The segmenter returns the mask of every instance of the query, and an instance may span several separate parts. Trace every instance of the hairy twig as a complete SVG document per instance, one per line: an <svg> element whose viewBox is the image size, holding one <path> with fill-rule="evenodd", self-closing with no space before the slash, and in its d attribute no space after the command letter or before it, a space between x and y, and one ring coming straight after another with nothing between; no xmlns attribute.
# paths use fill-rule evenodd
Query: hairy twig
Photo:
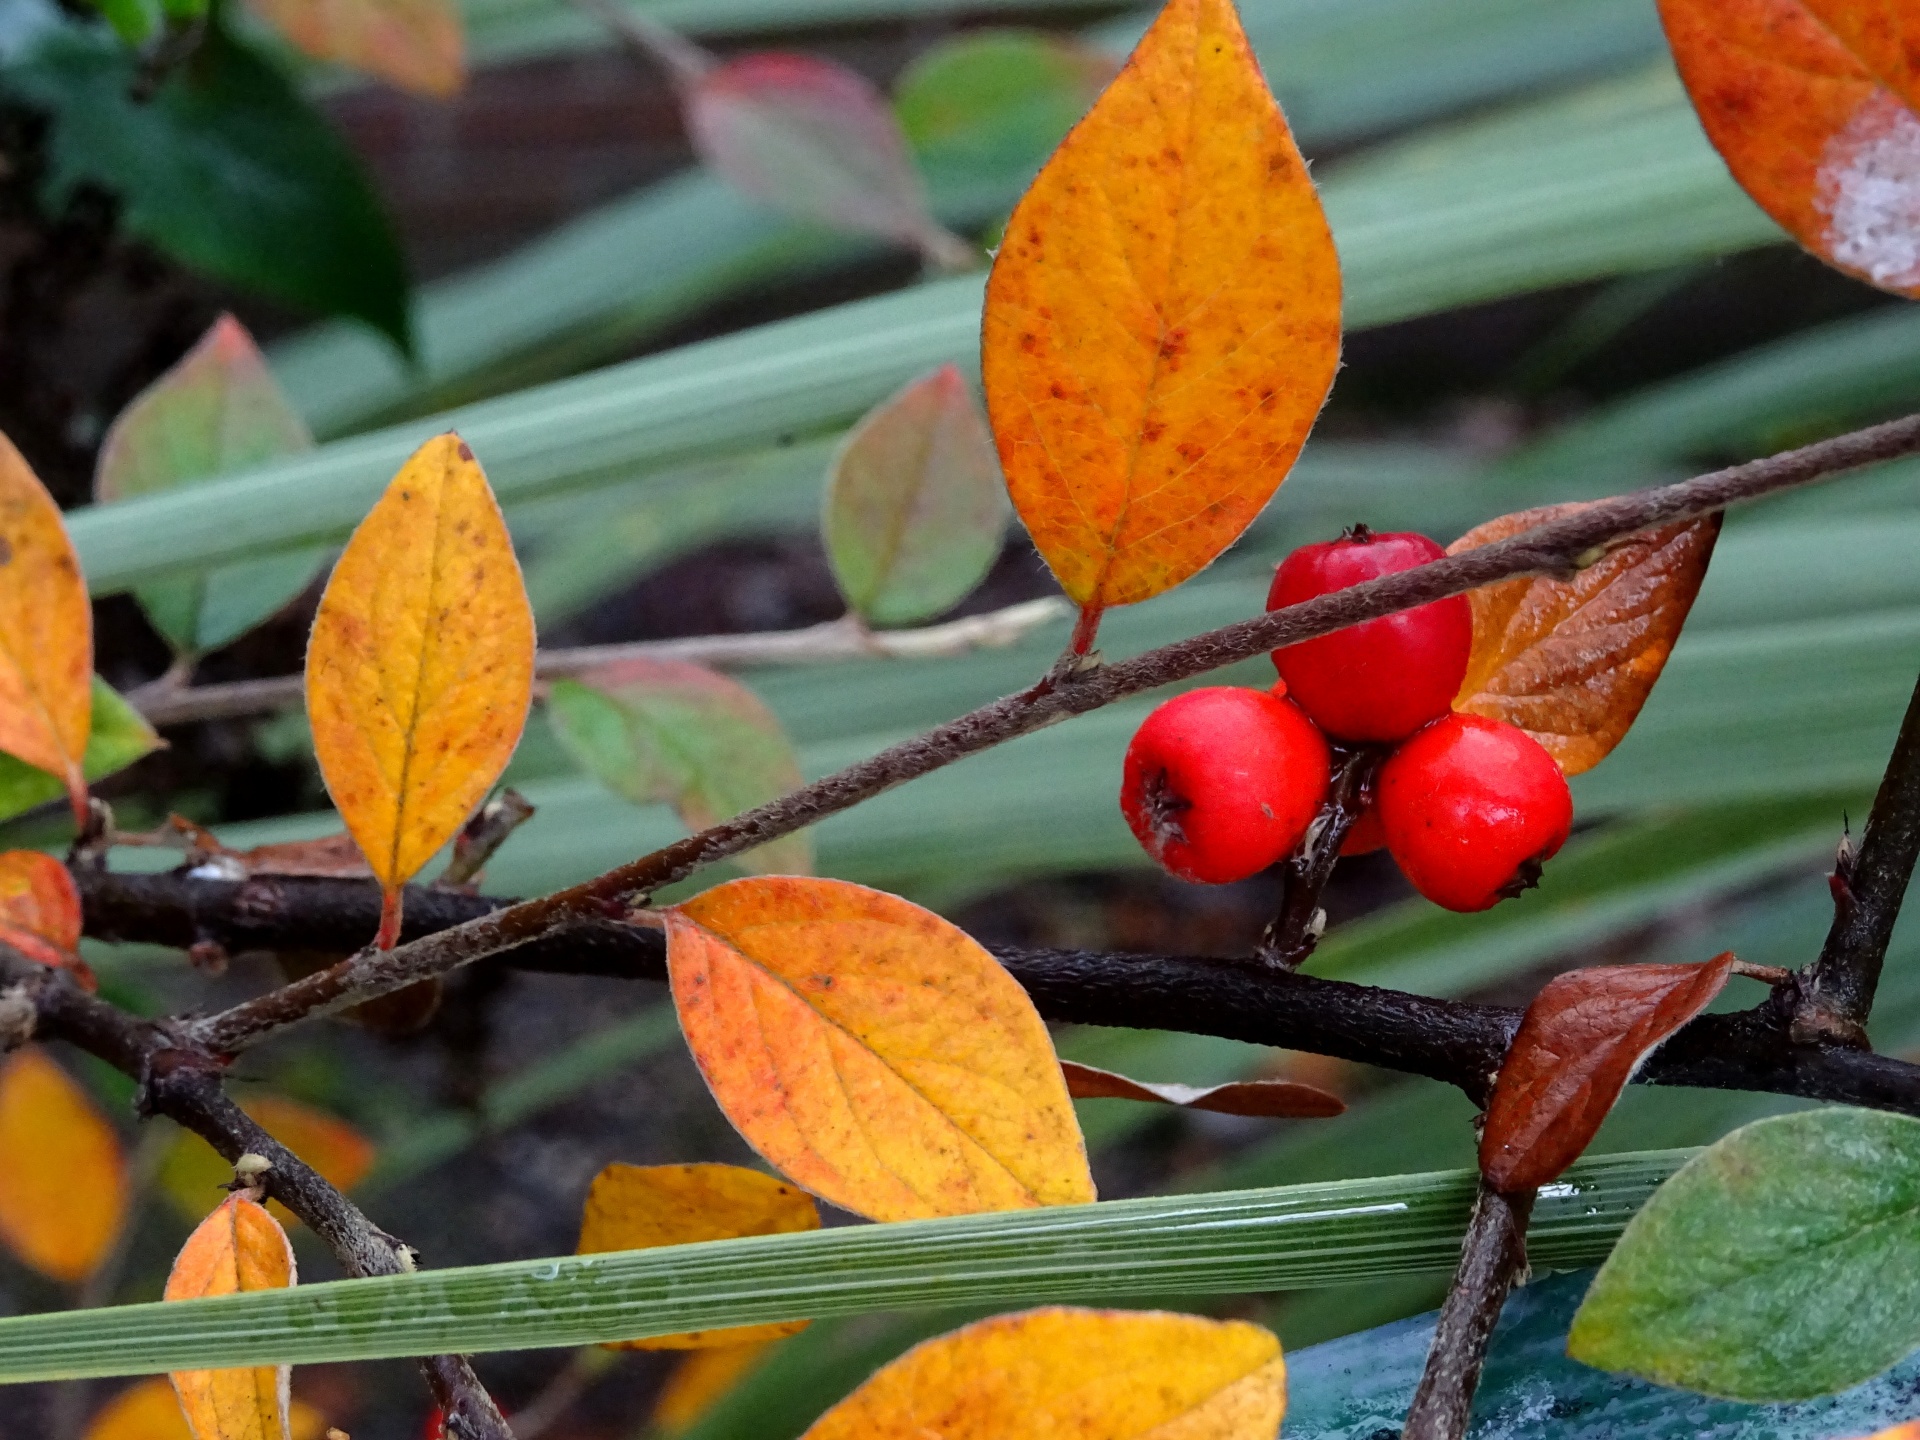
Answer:
<svg viewBox="0 0 1920 1440"><path fill-rule="evenodd" d="M1502 1194L1482 1181L1463 1243L1461 1262L1439 1315L1427 1361L1401 1434L1403 1440L1460 1440L1465 1435L1473 1398L1492 1333L1512 1285L1527 1273L1525 1233L1535 1197L1531 1190L1518 1195Z"/></svg>
<svg viewBox="0 0 1920 1440"><path fill-rule="evenodd" d="M901 660L939 658L1015 644L1037 629L1072 614L1065 601L1050 597L1018 603L992 612L914 629L874 631L851 615L798 630L690 637L540 651L536 661L537 676L545 680L577 677L630 659L679 660L723 669L839 663L862 660ZM166 725L257 715L295 707L303 698L303 676L286 675L191 687L173 672L130 693L128 700L151 724Z"/></svg>
<svg viewBox="0 0 1920 1440"><path fill-rule="evenodd" d="M1504 579L1536 574L1568 575L1601 556L1609 543L1644 529L1715 512L1732 503L1810 482L1863 465L1920 451L1920 414L1693 479L1603 500L1505 540L1271 612L1115 664L1054 676L783 796L585 882L391 950L361 954L194 1025L195 1039L216 1051L238 1051L278 1029L451 971L574 920L606 916L709 864L782 837L914 778L1069 717L1290 644Z"/></svg>

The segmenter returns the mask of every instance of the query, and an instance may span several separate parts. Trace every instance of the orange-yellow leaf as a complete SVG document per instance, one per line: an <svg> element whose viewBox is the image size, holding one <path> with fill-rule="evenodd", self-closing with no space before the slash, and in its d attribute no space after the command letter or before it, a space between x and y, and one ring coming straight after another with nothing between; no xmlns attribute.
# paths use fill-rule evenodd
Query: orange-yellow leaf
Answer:
<svg viewBox="0 0 1920 1440"><path fill-rule="evenodd" d="M1285 1410L1285 1370L1278 1339L1258 1326L1162 1312L1104 1311L1061 1307L993 1317L924 1343L884 1367L807 1431L802 1440L1000 1440L1016 1436L1085 1440L1274 1440Z"/></svg>
<svg viewBox="0 0 1920 1440"><path fill-rule="evenodd" d="M190 1236L175 1262L163 1295L169 1301L288 1287L297 1281L294 1255L285 1233L265 1209L241 1193L225 1199ZM288 1440L290 1366L265 1366L242 1369L173 1372L170 1377L187 1419L198 1440Z"/></svg>
<svg viewBox="0 0 1920 1440"><path fill-rule="evenodd" d="M876 1219L891 1220L1090 1201L1095 1197L1080 1133L1046 1027L1023 989L976 941L937 916L894 896L837 880L765 877L729 882L665 912L671 985L683 1030L706 1081L731 1122L774 1167L830 1202Z"/></svg>
<svg viewBox="0 0 1920 1440"><path fill-rule="evenodd" d="M1920 1440L1920 1419L1891 1427L1863 1438L1865 1440Z"/></svg>
<svg viewBox="0 0 1920 1440"><path fill-rule="evenodd" d="M247 1099L241 1108L267 1132L315 1170L338 1191L350 1191L364 1179L376 1159L376 1147L360 1130L324 1111L280 1096L262 1095ZM184 1130L176 1139L159 1172L159 1186L188 1217L201 1216L219 1188L232 1179L232 1168L200 1137ZM286 1226L300 1222L277 1201L268 1201L269 1211Z"/></svg>
<svg viewBox="0 0 1920 1440"><path fill-rule="evenodd" d="M82 931L82 908L79 894L66 867L53 857L38 851L0 851L0 940L38 962L71 970L89 992L97 988L92 972L77 953Z"/></svg>
<svg viewBox="0 0 1920 1440"><path fill-rule="evenodd" d="M0 434L0 750L55 776L66 786L77 816L84 824L86 783L81 769L92 722L92 642L91 609L79 564L58 508L24 458L5 436Z"/></svg>
<svg viewBox="0 0 1920 1440"><path fill-rule="evenodd" d="M1683 79L1710 139L1746 192L1805 247L1832 265L1887 290L1920 299L1920 12L1907 0L1659 0L1663 22Z"/></svg>
<svg viewBox="0 0 1920 1440"><path fill-rule="evenodd" d="M1473 650L1454 708L1516 725L1538 740L1570 776L1596 766L1625 736L1659 676L1702 584L1720 527L1720 515L1659 528L1628 539L1570 581L1525 576L1471 591L1474 626ZM1576 504L1545 507L1500 517L1470 531L1448 548L1451 554L1493 543L1584 507Z"/></svg>
<svg viewBox="0 0 1920 1440"><path fill-rule="evenodd" d="M28 1266L57 1281L78 1282L92 1274L111 1252L125 1219L129 1196L126 1164L120 1138L88 1094L40 1048L30 1047L16 1052L0 1068L0 1241Z"/></svg>
<svg viewBox="0 0 1920 1440"><path fill-rule="evenodd" d="M533 619L510 537L481 468L457 434L431 439L409 460L347 544L322 598L307 651L307 702L317 757L333 800L376 877L390 890L403 884L455 835L505 767L522 732L531 700L534 648Z"/></svg>
<svg viewBox="0 0 1920 1440"><path fill-rule="evenodd" d="M774 1178L747 1168L721 1164L685 1164L646 1167L615 1163L602 1170L592 1184L585 1206L577 1254L624 1250L817 1229L821 1221L810 1196ZM736 1346L780 1338L803 1330L809 1322L803 1320L652 1337L608 1346L617 1349L693 1349Z"/></svg>
<svg viewBox="0 0 1920 1440"><path fill-rule="evenodd" d="M345 65L380 77L401 88L435 98L446 98L460 90L466 79L464 32L459 10L452 0L247 0L251 9L281 30L296 47L313 58Z"/></svg>
<svg viewBox="0 0 1920 1440"><path fill-rule="evenodd" d="M1170 0L1118 76L1053 156L1013 213L988 283L982 335L986 394L1010 494L1032 537L1070 598L1089 610L1148 599L1201 570L1242 533L1290 469L1332 382L1339 356L1341 303L1337 256L1314 187L1228 0Z"/></svg>
<svg viewBox="0 0 1920 1440"><path fill-rule="evenodd" d="M196 1440L183 1414L171 1382L161 1375L140 1381L119 1393L94 1417L82 1440ZM327 1429L324 1415L315 1407L295 1398L289 1410L289 1440L323 1440Z"/></svg>
<svg viewBox="0 0 1920 1440"><path fill-rule="evenodd" d="M685 1433L766 1358L775 1342L766 1341L701 1350L686 1355L670 1374L657 1396L649 1419L654 1432L666 1437Z"/></svg>

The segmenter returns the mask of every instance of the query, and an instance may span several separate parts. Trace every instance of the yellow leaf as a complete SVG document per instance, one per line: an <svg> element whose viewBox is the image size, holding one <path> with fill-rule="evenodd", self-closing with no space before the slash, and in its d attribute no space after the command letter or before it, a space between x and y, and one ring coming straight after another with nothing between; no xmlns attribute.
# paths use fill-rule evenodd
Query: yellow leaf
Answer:
<svg viewBox="0 0 1920 1440"><path fill-rule="evenodd" d="M84 1090L40 1048L17 1051L0 1069L0 1241L26 1264L54 1280L73 1283L90 1276L111 1252L124 1222L128 1200L126 1163L119 1136Z"/></svg>
<svg viewBox="0 0 1920 1440"><path fill-rule="evenodd" d="M251 9L280 29L297 48L313 58L345 65L380 77L401 88L435 98L447 98L460 90L465 82L464 35L460 12L451 0L247 0Z"/></svg>
<svg viewBox="0 0 1920 1440"><path fill-rule="evenodd" d="M285 1233L263 1207L241 1193L230 1196L192 1233L175 1262L163 1295L169 1301L288 1287L297 1281L294 1255ZM170 1378L196 1440L289 1440L289 1366L173 1372Z"/></svg>
<svg viewBox="0 0 1920 1440"><path fill-rule="evenodd" d="M279 1096L265 1095L248 1099L241 1107L253 1119L339 1191L350 1191L364 1179L376 1159L376 1146L354 1127L325 1111ZM159 1171L159 1186L189 1218L202 1214L217 1188L232 1180L232 1168L200 1137L184 1130L176 1139ZM286 1226L300 1222L277 1201L268 1201L268 1210Z"/></svg>
<svg viewBox="0 0 1920 1440"><path fill-rule="evenodd" d="M614 1163L602 1170L593 1182L586 1202L577 1253L638 1249L757 1235L789 1233L820 1228L819 1214L812 1198L774 1178L748 1168L721 1164L688 1164L645 1167ZM694 1349L735 1346L779 1338L803 1330L809 1322L804 1320L661 1336L609 1345L617 1349Z"/></svg>
<svg viewBox="0 0 1920 1440"><path fill-rule="evenodd" d="M5 436L0 434L0 750L55 776L66 786L77 820L85 824L87 786L81 769L92 722L92 643L91 610L81 569L58 508L23 457Z"/></svg>
<svg viewBox="0 0 1920 1440"><path fill-rule="evenodd" d="M656 1397L649 1424L656 1433L666 1436L678 1435L692 1428L714 1405L763 1362L776 1341L766 1341L700 1350L687 1355L673 1370Z"/></svg>
<svg viewBox="0 0 1920 1440"><path fill-rule="evenodd" d="M119 1393L95 1416L82 1440L197 1440L185 1419L171 1382L161 1375L140 1381ZM289 1440L323 1440L327 1429L324 1415L315 1406L294 1398L289 1410Z"/></svg>
<svg viewBox="0 0 1920 1440"><path fill-rule="evenodd" d="M1170 0L1111 86L1065 140L1014 211L987 285L982 363L990 414L1014 505L1067 594L1087 611L1149 599L1202 569L1241 534L1288 472L1332 383L1340 348L1340 281L1333 241L1308 172L1254 59L1230 0Z"/></svg>
<svg viewBox="0 0 1920 1440"><path fill-rule="evenodd" d="M1084 1146L1048 1033L1024 990L977 942L939 917L897 897L841 881L795 877L760 877L725 883L665 912L671 986L684 1033L710 1089L734 1126L777 1170L837 1205L882 1221L1083 1202L1095 1198Z"/></svg>
<svg viewBox="0 0 1920 1440"><path fill-rule="evenodd" d="M803 1440L1003 1440L1016 1436L1085 1440L1274 1440L1285 1409L1285 1370L1277 1339L1259 1326L1168 1313L1046 1308L984 1320L922 1344L885 1367L807 1430Z"/></svg>
<svg viewBox="0 0 1920 1440"><path fill-rule="evenodd" d="M531 699L535 642L533 619L509 534L483 472L465 443L449 432L426 443L402 469L349 541L322 597L307 651L307 701L317 758L335 804L377 878L392 895L454 836L507 764L523 729Z"/></svg>

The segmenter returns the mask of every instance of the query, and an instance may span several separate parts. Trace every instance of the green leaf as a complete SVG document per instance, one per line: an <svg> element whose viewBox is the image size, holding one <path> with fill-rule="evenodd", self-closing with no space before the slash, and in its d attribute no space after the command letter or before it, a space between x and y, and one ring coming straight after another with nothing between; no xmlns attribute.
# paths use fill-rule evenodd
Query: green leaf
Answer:
<svg viewBox="0 0 1920 1440"><path fill-rule="evenodd" d="M159 19L156 6L149 0L95 0L96 7L105 17L117 36L128 46L137 46L144 44L158 27Z"/></svg>
<svg viewBox="0 0 1920 1440"><path fill-rule="evenodd" d="M547 709L559 739L589 773L634 804L671 803L690 830L700 830L785 794L802 783L798 761L777 719L751 691L730 678L686 662L638 659L605 666L578 680L557 680L551 690ZM737 863L756 873L810 874L812 842L804 830L745 853Z"/></svg>
<svg viewBox="0 0 1920 1440"><path fill-rule="evenodd" d="M96 183L123 199L122 223L194 269L300 308L364 320L405 348L409 345L406 274L398 244L358 161L284 74L213 24L188 63L166 80L146 105L132 98L141 58L100 33L68 25L50 32L27 56L0 72L0 89L50 114L49 171L42 202L57 211L81 184Z"/></svg>
<svg viewBox="0 0 1920 1440"><path fill-rule="evenodd" d="M144 719L98 676L94 676L92 728L83 760L84 774L90 783L120 771L164 744ZM65 788L57 777L27 765L11 755L0 754L0 820L4 820L65 795Z"/></svg>
<svg viewBox="0 0 1920 1440"><path fill-rule="evenodd" d="M305 424L284 397L246 329L230 316L222 316L188 354L141 392L114 421L101 445L93 494L99 504L176 489L313 447ZM203 575L154 582L135 591L149 617L180 655L190 655L222 645L284 605L308 585L325 552L314 550L226 567Z"/></svg>
<svg viewBox="0 0 1920 1440"><path fill-rule="evenodd" d="M1765 1119L1740 1129L1703 1152L1668 1182L1629 1227L1592 1286L1573 1325L1568 1350L1587 1364L1705 1393L1749 1401L1790 1400L1829 1394L1876 1375L1920 1346L1920 1120L1864 1109L1832 1108Z"/></svg>
<svg viewBox="0 0 1920 1440"><path fill-rule="evenodd" d="M957 367L949 364L915 381L874 409L847 436L830 464L823 528L828 556L841 591L856 614L877 625L908 625L933 618L964 598L986 575L1000 551L1010 510L990 431Z"/></svg>
<svg viewBox="0 0 1920 1440"><path fill-rule="evenodd" d="M201 1368L566 1346L695 1329L906 1308L1030 1304L1054 1300L1243 1293L1453 1269L1476 1185L1475 1172L1459 1170L1330 1184L1057 1207L421 1272L192 1300L0 1318L0 1383ZM1538 1202L1530 1232L1530 1254L1540 1266L1572 1267L1600 1259L1628 1217L1689 1152L1661 1152L1583 1161Z"/></svg>

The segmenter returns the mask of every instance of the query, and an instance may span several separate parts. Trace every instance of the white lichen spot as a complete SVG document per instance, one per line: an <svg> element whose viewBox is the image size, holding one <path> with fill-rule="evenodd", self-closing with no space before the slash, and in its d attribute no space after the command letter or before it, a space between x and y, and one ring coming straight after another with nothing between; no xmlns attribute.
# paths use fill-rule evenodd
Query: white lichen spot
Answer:
<svg viewBox="0 0 1920 1440"><path fill-rule="evenodd" d="M1875 285L1896 290L1920 289L1920 117L1883 90L1862 105L1849 123L1828 142L1818 173L1815 204L1827 220L1826 245L1833 261L1866 275Z"/></svg>

